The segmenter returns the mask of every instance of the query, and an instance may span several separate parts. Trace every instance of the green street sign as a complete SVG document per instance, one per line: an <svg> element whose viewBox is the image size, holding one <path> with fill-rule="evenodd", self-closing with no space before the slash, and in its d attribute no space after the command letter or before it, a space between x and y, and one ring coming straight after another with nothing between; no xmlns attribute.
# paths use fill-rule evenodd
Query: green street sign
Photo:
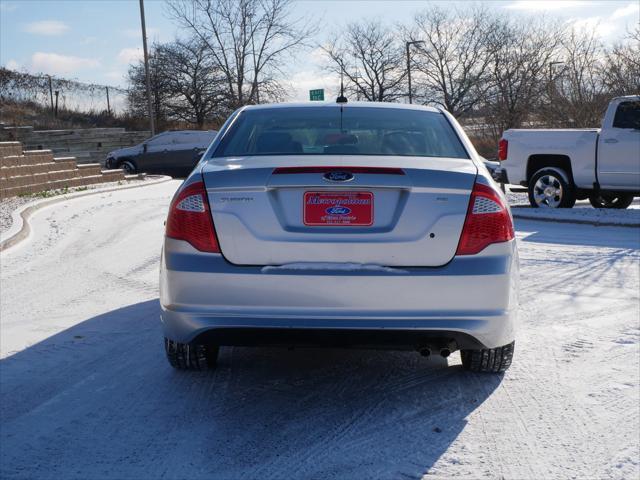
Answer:
<svg viewBox="0 0 640 480"><path fill-rule="evenodd" d="M314 89L316 90L311 90L309 91L309 95L310 101L324 101L324 89Z"/></svg>

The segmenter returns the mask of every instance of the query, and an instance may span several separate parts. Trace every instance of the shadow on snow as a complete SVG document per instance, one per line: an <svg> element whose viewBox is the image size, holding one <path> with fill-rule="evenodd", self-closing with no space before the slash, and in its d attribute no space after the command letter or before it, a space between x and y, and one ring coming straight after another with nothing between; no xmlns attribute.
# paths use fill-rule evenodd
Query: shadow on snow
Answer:
<svg viewBox="0 0 640 480"><path fill-rule="evenodd" d="M0 473L2 477L113 478L245 478L338 477L417 478L429 471L465 427L467 418L500 384L501 376L471 374L438 358L424 359L414 352L323 349L222 348L218 370L210 373L172 371L165 360L161 338L158 300L132 305L97 316L0 361Z"/></svg>

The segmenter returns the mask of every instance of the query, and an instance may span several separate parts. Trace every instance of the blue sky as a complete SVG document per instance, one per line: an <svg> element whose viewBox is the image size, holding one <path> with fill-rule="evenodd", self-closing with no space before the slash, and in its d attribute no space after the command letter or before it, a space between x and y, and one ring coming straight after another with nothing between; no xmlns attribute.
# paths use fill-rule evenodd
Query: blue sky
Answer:
<svg viewBox="0 0 640 480"><path fill-rule="evenodd" d="M15 69L53 74L90 82L123 86L128 63L142 55L138 0L69 0L65 1L43 0L0 0L0 64ZM543 13L596 31L606 43L611 43L639 23L639 0L601 1L511 1L483 2L498 13L523 16ZM472 2L380 1L298 0L294 6L295 15L309 15L320 20L321 28L316 41L321 42L348 22L366 18L378 18L390 23L409 22L414 13L433 3L450 5L455 2L461 9L472 6ZM333 89L336 81L322 72L322 57L317 50L311 50L290 61L291 99L305 99L309 88ZM151 40L169 41L181 32L167 16L163 0L145 0L148 34Z"/></svg>

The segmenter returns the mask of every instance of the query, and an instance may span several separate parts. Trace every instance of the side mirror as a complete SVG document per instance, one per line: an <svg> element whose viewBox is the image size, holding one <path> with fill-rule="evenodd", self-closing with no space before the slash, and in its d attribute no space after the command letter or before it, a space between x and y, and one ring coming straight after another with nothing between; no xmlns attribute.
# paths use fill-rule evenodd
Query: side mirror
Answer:
<svg viewBox="0 0 640 480"><path fill-rule="evenodd" d="M145 143L142 145L142 149L143 153L146 153L148 149L148 147L147 143Z"/></svg>

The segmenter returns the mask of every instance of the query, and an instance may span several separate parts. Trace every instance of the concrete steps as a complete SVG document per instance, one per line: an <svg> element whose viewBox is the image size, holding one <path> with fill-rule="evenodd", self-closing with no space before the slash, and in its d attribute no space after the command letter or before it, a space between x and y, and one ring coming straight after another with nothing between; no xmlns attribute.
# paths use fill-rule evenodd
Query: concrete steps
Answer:
<svg viewBox="0 0 640 480"><path fill-rule="evenodd" d="M12 196L37 193L49 190L54 190L123 180L127 179L121 170L103 170L99 163L82 164L78 165L74 157L66 157L54 158L54 153L50 150L23 150L21 142L0 142L0 198L7 198Z"/></svg>
<svg viewBox="0 0 640 480"><path fill-rule="evenodd" d="M31 127L22 127L0 126L0 141L17 141L22 143L26 150L40 150L47 149L52 151L57 156L66 155L75 157L78 163L99 163L103 165L108 152L116 149L139 144L151 136L148 131L136 131L128 132L123 128L97 128L62 130L35 130Z"/></svg>

